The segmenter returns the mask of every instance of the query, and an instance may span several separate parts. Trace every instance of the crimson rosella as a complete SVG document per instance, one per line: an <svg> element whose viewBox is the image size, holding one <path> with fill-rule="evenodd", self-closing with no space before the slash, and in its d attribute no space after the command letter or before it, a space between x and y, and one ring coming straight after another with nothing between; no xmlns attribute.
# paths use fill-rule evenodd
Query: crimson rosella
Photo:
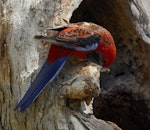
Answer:
<svg viewBox="0 0 150 130"><path fill-rule="evenodd" d="M16 110L20 108L22 112L26 110L26 109L36 98L45 87L48 82L52 82L53 80L57 75L60 71L64 65L69 55L74 55L81 59L82 59L88 54L92 52L99 54L99 59L103 64L104 68L109 66L114 62L116 55L116 49L112 35L104 28L100 26L93 23L83 22L79 22L77 23L72 23L62 27L52 28L48 28L47 31L50 30L58 31L59 32L55 35L51 37L43 35L44 36L35 36L36 39L41 39L50 42L51 44L48 56L45 62L36 78L29 88L26 93L22 99L18 104L15 109Z"/></svg>

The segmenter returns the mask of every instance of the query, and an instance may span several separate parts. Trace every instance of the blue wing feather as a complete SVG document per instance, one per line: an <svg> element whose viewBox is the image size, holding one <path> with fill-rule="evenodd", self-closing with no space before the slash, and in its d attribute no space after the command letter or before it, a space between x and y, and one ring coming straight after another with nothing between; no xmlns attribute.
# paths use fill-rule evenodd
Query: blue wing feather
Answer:
<svg viewBox="0 0 150 130"><path fill-rule="evenodd" d="M60 58L53 63L52 64L48 64L47 59L46 61L42 67L39 73L34 81L31 85L22 99L18 104L15 109L16 110L20 108L20 109L22 112L26 110L26 109L36 98L45 87L47 83L52 81L60 71L65 63L67 59L67 57L64 57Z"/></svg>
<svg viewBox="0 0 150 130"><path fill-rule="evenodd" d="M83 46L85 47L75 46L71 46L67 44L64 44L63 47L69 48L75 50L77 50L83 52L87 52L91 51L96 50L99 44L100 43L92 43L94 44Z"/></svg>

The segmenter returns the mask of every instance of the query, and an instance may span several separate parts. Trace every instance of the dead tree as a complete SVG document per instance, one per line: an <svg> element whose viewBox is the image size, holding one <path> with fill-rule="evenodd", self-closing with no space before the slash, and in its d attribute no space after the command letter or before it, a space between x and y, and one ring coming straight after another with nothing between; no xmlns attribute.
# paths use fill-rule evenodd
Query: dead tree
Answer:
<svg viewBox="0 0 150 130"><path fill-rule="evenodd" d="M74 62L74 58L70 58L64 68L55 80L47 86L47 87L41 94L35 102L23 113L18 112L14 111L15 106L20 100L23 96L38 72L39 69L46 57L48 49L50 45L48 44L42 44L41 42L34 39L34 35L39 34L47 27L51 27L65 24L69 20L71 16L73 11L77 8L81 1L81 0L59 0L54 1L50 0L39 0L23 1L13 0L5 1L1 0L0 3L0 69L0 127L1 130L45 130L84 130L88 129L93 130L99 129L106 130L113 130L119 128L112 123L98 120L93 116L85 113L89 113L86 108L86 104L89 104L91 100L94 96L99 94L100 89L99 82L99 73L101 68L89 63Z"/></svg>

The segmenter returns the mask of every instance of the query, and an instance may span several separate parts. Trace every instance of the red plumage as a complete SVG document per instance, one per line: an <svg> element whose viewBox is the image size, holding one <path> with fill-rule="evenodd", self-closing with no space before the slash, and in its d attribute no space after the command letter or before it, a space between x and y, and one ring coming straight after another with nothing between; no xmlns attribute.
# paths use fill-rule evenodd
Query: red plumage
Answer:
<svg viewBox="0 0 150 130"><path fill-rule="evenodd" d="M93 23L81 22L77 22L79 23L72 23L62 27L53 29L51 30L60 30L57 34L52 37L46 36L35 37L41 39L48 41L52 43L50 49L48 57L48 63L50 64L59 58L65 56L71 55L75 55L81 59L85 57L85 55L86 55L91 52L101 53L102 55L102 62L105 67L107 67L111 65L114 61L116 57L116 49L114 41L112 36L109 31L102 27ZM93 49L92 43L93 45L95 41L95 43L99 42L97 47ZM87 45L91 46L87 49L86 50L86 45ZM52 29L47 29L47 31L50 30Z"/></svg>
<svg viewBox="0 0 150 130"><path fill-rule="evenodd" d="M113 38L112 38L111 34L107 30L100 26L93 23L82 22L71 24L69 24L60 28L51 29L47 29L47 31L50 30L57 30L58 32L57 34L51 37L47 36L35 36L35 38L45 40L51 43L52 43L50 49L48 56L37 76L29 88L24 96L21 100L17 105L15 109L15 110L20 109L22 112L26 110L32 102L33 102L46 86L47 82L52 82L53 80L58 74L64 65L69 55L74 55L80 58L81 59L85 57L88 53L94 52L98 53L99 59L103 64L103 66L109 66L114 62L116 55L116 49Z"/></svg>

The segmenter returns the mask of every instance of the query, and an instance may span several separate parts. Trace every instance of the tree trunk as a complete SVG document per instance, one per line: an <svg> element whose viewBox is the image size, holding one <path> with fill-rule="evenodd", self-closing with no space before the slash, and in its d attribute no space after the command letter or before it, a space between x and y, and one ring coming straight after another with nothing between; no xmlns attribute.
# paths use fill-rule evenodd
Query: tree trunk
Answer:
<svg viewBox="0 0 150 130"><path fill-rule="evenodd" d="M55 80L47 86L48 86L40 95L36 101L23 113L18 112L14 111L15 106L20 100L23 96L38 72L39 69L46 57L48 52L49 44L42 44L41 42L34 39L34 36L43 32L43 28L50 27L66 24L66 21L69 21L73 11L77 8L81 1L82 0L54 0L56 1L48 0L35 0L27 1L9 0L5 1L1 0L0 3L0 40L0 103L0 120L0 129L5 130L75 130L84 130L88 129L92 130L110 130L119 129L116 125L111 122L107 122L100 120L98 120L93 116L83 113L85 104L81 99L85 99L86 103L89 103L93 96L98 95L100 89L99 82L99 73L101 68L89 63L84 63L74 62L73 58L71 58L64 67L64 68ZM77 91L72 91L72 90L77 87ZM84 90L88 90L88 92L84 92Z"/></svg>
<svg viewBox="0 0 150 130"><path fill-rule="evenodd" d="M145 130L150 129L150 66L150 22L150 0L95 0L93 3L93 0L84 0L80 5L78 9L74 12L70 22L86 21L90 21L101 25L109 30L113 36L117 47L117 58L115 62L111 67L110 73L106 73L101 76L101 94L93 101L94 107L93 106L94 113L96 117L101 119L110 120L116 123L120 127L125 130Z"/></svg>

